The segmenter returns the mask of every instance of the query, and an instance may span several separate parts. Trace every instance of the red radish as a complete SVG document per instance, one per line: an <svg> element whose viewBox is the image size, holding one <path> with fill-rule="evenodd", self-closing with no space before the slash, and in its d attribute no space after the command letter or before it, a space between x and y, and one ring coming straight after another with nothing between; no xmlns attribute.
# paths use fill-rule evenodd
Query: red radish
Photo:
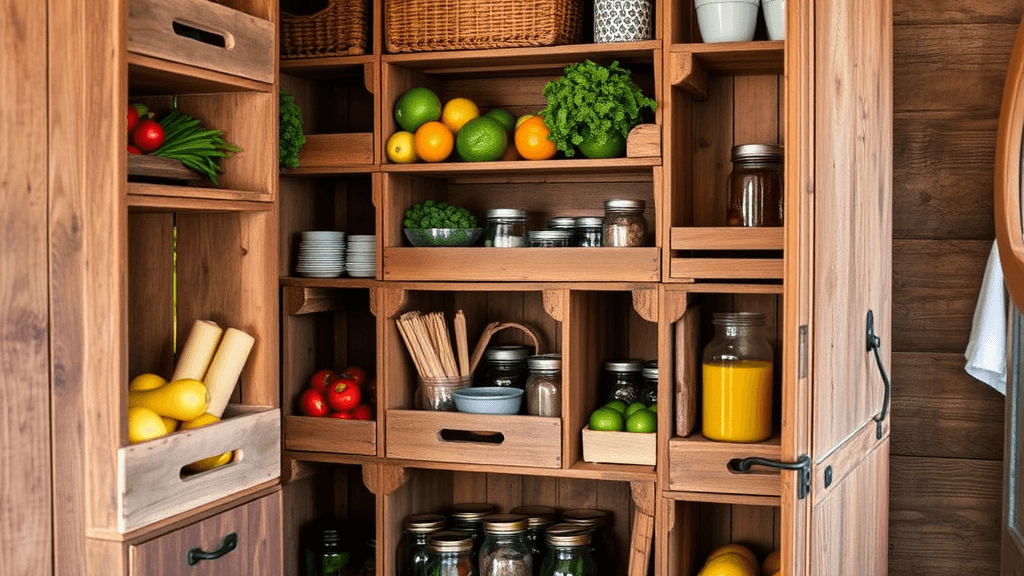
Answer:
<svg viewBox="0 0 1024 576"><path fill-rule="evenodd" d="M150 119L142 119L138 124L132 134L132 142L142 151L146 153L152 152L158 149L163 143L165 138L165 134L163 129L158 122Z"/></svg>
<svg viewBox="0 0 1024 576"><path fill-rule="evenodd" d="M140 155L144 154L137 147L130 144L129 145L128 143L127 148L128 153L133 154Z"/></svg>

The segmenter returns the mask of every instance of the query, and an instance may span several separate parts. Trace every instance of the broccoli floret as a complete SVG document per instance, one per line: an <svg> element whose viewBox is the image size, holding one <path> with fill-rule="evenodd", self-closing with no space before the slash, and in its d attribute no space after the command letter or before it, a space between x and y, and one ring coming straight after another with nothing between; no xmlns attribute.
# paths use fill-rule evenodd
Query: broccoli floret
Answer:
<svg viewBox="0 0 1024 576"><path fill-rule="evenodd" d="M423 204L424 207L433 207L437 204L436 201L432 200L426 200Z"/></svg>
<svg viewBox="0 0 1024 576"><path fill-rule="evenodd" d="M279 106L279 162L282 167L289 168L295 168L299 166L299 152L306 141L302 126L302 112L292 96L281 88Z"/></svg>

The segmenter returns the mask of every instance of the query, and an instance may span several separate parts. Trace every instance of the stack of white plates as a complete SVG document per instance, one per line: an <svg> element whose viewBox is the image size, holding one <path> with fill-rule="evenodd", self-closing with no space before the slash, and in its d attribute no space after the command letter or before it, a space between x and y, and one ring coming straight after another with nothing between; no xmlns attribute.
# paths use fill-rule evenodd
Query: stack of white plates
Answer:
<svg viewBox="0 0 1024 576"><path fill-rule="evenodd" d="M301 276L319 278L331 278L340 276L346 269L346 251L345 232L335 231L306 231L301 233L301 239L296 270Z"/></svg>
<svg viewBox="0 0 1024 576"><path fill-rule="evenodd" d="M346 259L346 264L348 275L355 277L374 277L376 273L375 235L351 235L348 240L348 247Z"/></svg>

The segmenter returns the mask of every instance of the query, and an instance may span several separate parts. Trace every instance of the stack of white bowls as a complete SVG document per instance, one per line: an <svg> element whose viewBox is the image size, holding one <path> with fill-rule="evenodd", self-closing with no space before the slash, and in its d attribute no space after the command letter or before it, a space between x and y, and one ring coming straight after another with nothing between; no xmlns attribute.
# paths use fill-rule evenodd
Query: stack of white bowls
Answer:
<svg viewBox="0 0 1024 576"><path fill-rule="evenodd" d="M335 231L303 231L301 237L296 272L302 276L318 278L331 278L340 276L346 269L346 251L345 232Z"/></svg>
<svg viewBox="0 0 1024 576"><path fill-rule="evenodd" d="M346 261L347 271L350 276L357 277L374 277L376 274L376 260L375 239L375 235L351 235L348 239L348 249L346 257Z"/></svg>

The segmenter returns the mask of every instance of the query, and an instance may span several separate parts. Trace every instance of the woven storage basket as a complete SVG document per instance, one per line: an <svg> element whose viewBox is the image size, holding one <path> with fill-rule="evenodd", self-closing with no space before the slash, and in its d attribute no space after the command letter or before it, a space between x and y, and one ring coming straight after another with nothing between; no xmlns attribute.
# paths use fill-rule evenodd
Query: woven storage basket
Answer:
<svg viewBox="0 0 1024 576"><path fill-rule="evenodd" d="M300 16L292 15L282 11L280 32L281 54L283 58L306 58L364 54L366 50L368 34L368 0L329 0L327 8L313 14Z"/></svg>
<svg viewBox="0 0 1024 576"><path fill-rule="evenodd" d="M390 52L409 52L500 48L580 43L583 15L582 0L385 0L386 49Z"/></svg>

